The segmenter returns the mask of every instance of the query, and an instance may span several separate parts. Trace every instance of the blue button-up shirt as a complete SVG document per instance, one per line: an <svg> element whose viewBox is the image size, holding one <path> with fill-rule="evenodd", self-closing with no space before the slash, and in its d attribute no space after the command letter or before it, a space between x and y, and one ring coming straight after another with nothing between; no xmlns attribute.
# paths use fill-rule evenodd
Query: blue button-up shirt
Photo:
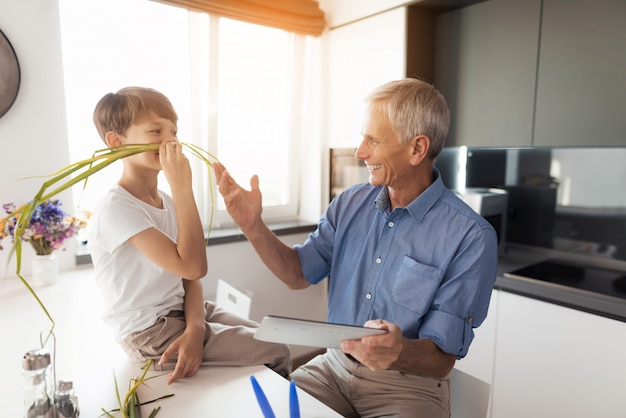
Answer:
<svg viewBox="0 0 626 418"><path fill-rule="evenodd" d="M494 228L445 186L435 168L436 180L408 206L391 210L387 188L362 184L351 187L333 200L321 218L317 228L302 245L296 246L304 275L312 285L329 276L328 322L362 326L368 319L385 319L399 326L407 339L430 338L444 351L460 358L465 357L474 335L473 329L481 324L486 316L497 269L497 237Z"/></svg>

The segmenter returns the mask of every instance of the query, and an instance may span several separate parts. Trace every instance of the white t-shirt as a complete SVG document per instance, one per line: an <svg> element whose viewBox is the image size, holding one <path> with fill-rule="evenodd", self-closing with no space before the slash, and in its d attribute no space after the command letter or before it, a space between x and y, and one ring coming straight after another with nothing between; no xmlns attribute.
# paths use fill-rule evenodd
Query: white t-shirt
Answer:
<svg viewBox="0 0 626 418"><path fill-rule="evenodd" d="M163 203L163 209L156 208L141 201L120 186L114 186L96 206L90 226L88 243L95 270L95 280L104 298L103 321L113 328L116 338L120 340L130 333L143 330L153 325L158 319L173 310L183 310L184 289L180 278L153 263L128 242L129 238L151 227L156 227L176 242L178 233L173 201L169 195L160 192Z"/></svg>

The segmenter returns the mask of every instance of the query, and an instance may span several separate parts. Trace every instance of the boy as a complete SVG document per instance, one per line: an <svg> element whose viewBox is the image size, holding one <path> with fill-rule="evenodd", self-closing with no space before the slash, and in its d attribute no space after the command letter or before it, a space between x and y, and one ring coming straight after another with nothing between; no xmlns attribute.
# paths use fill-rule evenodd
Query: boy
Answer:
<svg viewBox="0 0 626 418"><path fill-rule="evenodd" d="M192 178L190 166L177 139L177 115L169 100L161 93L148 88L130 87L105 95L98 103L94 112L94 122L101 138L110 147L128 144L159 144L159 150L145 152L123 159L123 172L116 186L107 193L96 208L88 241L95 270L96 282L104 297L106 309L103 320L113 328L117 339L130 357L136 360L158 359L157 368L174 369L168 378L168 385L183 377L194 375L201 364L222 365L243 365L266 364L285 377L291 371L290 349L285 345L266 343L252 338L258 324L228 313L216 306L213 302L203 301L202 280L207 271L206 249L203 230L192 190ZM157 175L162 169L171 189L171 197L158 189Z"/></svg>

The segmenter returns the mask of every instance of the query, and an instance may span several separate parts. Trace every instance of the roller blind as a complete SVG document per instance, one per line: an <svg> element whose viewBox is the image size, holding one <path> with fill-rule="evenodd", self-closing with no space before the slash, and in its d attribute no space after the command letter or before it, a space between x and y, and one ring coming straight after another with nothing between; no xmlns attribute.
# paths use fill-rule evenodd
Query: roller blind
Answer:
<svg viewBox="0 0 626 418"><path fill-rule="evenodd" d="M202 12L247 22L276 28L300 34L318 36L323 32L326 23L324 13L319 8L318 3L314 0L151 0L184 8L191 11Z"/></svg>

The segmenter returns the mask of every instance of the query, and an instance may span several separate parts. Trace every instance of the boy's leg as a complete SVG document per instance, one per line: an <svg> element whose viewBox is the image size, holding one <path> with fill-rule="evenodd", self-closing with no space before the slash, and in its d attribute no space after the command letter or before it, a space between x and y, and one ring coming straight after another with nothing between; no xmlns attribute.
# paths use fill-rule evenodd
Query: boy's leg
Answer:
<svg viewBox="0 0 626 418"><path fill-rule="evenodd" d="M265 364L283 376L288 376L291 370L291 357L288 345L264 342L253 338L258 323L238 316L228 312L208 300L205 304L205 321L206 329L204 343L203 365L235 365L240 366ZM122 345L130 358L136 361L146 361L152 358L156 364L167 347L184 332L185 328L184 312L180 311L175 311L158 320L156 324L142 331L131 334L125 338ZM162 370L174 369L177 356L172 356L166 365L154 367Z"/></svg>
<svg viewBox="0 0 626 418"><path fill-rule="evenodd" d="M173 311L166 316L161 318L152 326L144 330L133 333L125 337L121 345L131 360L135 361L142 362L152 359L155 370L173 370L175 367L177 355L172 356L166 364L162 366L156 365L160 359L162 354L169 345L185 331L185 325L184 312L180 311Z"/></svg>
<svg viewBox="0 0 626 418"><path fill-rule="evenodd" d="M258 327L258 323L238 316L224 310L208 300L205 304L205 314L206 330L203 365L255 365L264 364L283 376L288 376L291 370L291 357L289 347L284 344L271 343L257 340L253 338L255 332Z"/></svg>

